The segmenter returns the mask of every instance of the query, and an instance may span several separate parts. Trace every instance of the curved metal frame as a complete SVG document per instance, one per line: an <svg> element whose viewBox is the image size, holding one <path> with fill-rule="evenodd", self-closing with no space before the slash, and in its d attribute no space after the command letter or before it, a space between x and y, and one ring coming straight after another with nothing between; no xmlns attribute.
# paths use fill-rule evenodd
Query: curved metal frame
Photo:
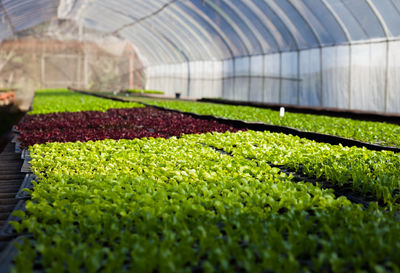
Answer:
<svg viewBox="0 0 400 273"><path fill-rule="evenodd" d="M257 42L260 49L262 52L262 44L258 37L255 33L256 29L251 27L250 24L251 24L246 16L244 15L234 7L229 3L231 2L227 2L227 6L231 9L231 11L237 15L245 26L249 29L254 38ZM252 64L250 55L248 56L247 56L249 60L249 66L248 70L250 74ZM250 94L251 82L249 79L248 86L248 99L250 98ZM235 88L236 84L234 80L234 83L233 88ZM237 62L233 62L233 65L236 66L236 63ZM236 71L236 67L234 69L235 73ZM247 39L246 42L249 42ZM239 29L241 28L239 27L238 27Z"/></svg>
<svg viewBox="0 0 400 273"><path fill-rule="evenodd" d="M349 103L350 105L351 95L351 75L352 77L351 69L350 69L352 64L351 51L351 37L350 33L348 29L340 19L336 12L333 9L329 3L325 0L321 0L322 2L327 8L331 13L337 22L341 27L344 32L345 35L348 43L349 43L349 74L348 76L349 80L348 93L349 99ZM322 85L321 88L323 88Z"/></svg>
<svg viewBox="0 0 400 273"><path fill-rule="evenodd" d="M297 52L297 73L300 77L300 51L304 49L319 48L320 52L320 66L321 72L323 67L323 55L322 48L330 41L322 30L329 31L329 26L323 22L323 13L316 14L311 8L312 2L304 4L295 0L288 0L282 4L279 0L250 0L241 2L245 11L239 9L231 0L218 0L221 4L213 0L203 0L204 9L198 0L182 0L156 1L152 2L137 0L131 2L127 0L122 4L117 1L111 2L96 0L82 0L81 5L66 15L67 19L73 19L79 22L84 21L86 9L94 8L97 4L105 6L115 6L110 17L114 18L123 15L129 18L121 22L111 20L107 21L107 28L111 26L114 30L104 35L121 34L127 40L137 44L140 52L151 61L150 65L165 63L188 63L188 78L190 79L190 62L200 60L232 60L234 76L237 70L236 57L249 57L249 73L251 69L251 56L278 53L280 57L280 72L282 77L282 52L287 51ZM13 33L8 30L7 35L18 35L18 32L31 27L30 23L26 24L30 18L47 21L52 19L53 10L57 11L58 0L46 0L33 4L32 0L20 0L8 1L0 0L5 18ZM384 18L372 0L366 0L355 3L369 10L364 10L372 23L380 22L372 31L368 31L368 27L360 22L361 18L355 13L357 6L351 5L342 0L338 0L358 24L355 30L361 39L369 39L371 33L376 37L385 39L386 47L385 111L387 107L389 59L389 41L393 38ZM341 29L345 35L337 33L340 40L336 45L345 43L349 45L351 66L351 45L358 42L351 39L351 26L346 24L345 18L341 18L328 0L321 0L322 5L326 6L326 13L331 14L336 22L335 31ZM254 1L260 1L267 12L272 12L277 18L270 19L258 9L259 4ZM87 14L94 22L93 26L102 20L100 11L98 15L93 12ZM213 21L215 14L220 17L222 24ZM174 24L164 24L168 16ZM28 10L25 6L26 2L35 7ZM154 45L158 50L148 49L148 44ZM322 93L323 83L323 78L321 73L320 89ZM287 39L280 34L279 29L289 37ZM323 105L323 94L320 93L320 104ZM137 31L137 35L131 35L129 31ZM297 27L300 21L304 29ZM300 86L298 86L298 100L299 102ZM393 6L400 12L398 4ZM229 34L224 33L225 28L229 30ZM280 93L282 92L282 84L279 85ZM287 16L286 11L295 16ZM134 13L136 5L140 8ZM20 10L26 13L20 16ZM254 13L254 19L249 15ZM263 31L269 35L263 36ZM129 14L129 10L136 15ZM183 31L177 33L176 29ZM308 18L311 14L315 17ZM125 6L129 6L128 12ZM229 11L230 17L225 11ZM351 91L351 81L349 85Z"/></svg>
<svg viewBox="0 0 400 273"><path fill-rule="evenodd" d="M137 24L143 25L141 26L147 29L147 30L157 37L159 37L162 41L166 42L166 45L171 48L174 49L175 52L179 52L179 55L181 55L185 58L183 59L187 59L189 57L186 54L182 55L182 50L176 43L172 43L171 40L172 39L166 38L166 35L162 34L162 32L155 28L149 27L147 27L143 24L146 22L142 21L141 21ZM115 12L126 17L130 18L130 15L122 11L113 11ZM161 48L163 47L163 43L161 43L159 44ZM123 28L125 29L132 28L132 26L128 27ZM119 32L119 30L117 31L115 30L111 33ZM173 37L176 39L179 39L180 41L180 38ZM124 38L128 38L130 37L126 37Z"/></svg>
<svg viewBox="0 0 400 273"><path fill-rule="evenodd" d="M389 69L389 44L388 40L386 42L386 65L385 69L386 69L385 75L384 100L384 110L386 113L387 109L388 91L388 87L389 75L388 77ZM372 0L366 0L367 3L370 7L373 13L374 13L382 27L385 33L386 37L387 38L385 39L389 39L390 33L389 29L380 13L375 6L371 1Z"/></svg>
<svg viewBox="0 0 400 273"><path fill-rule="evenodd" d="M215 44L211 35L203 26L203 25L207 25L210 29L212 29L215 34L222 40L228 52L228 53L231 57L233 56L233 52L229 44L224 38L225 37L221 36L219 31L215 26L215 25L209 23L206 19L204 14L196 12L196 11L189 7L184 7L179 5L175 5L175 6L178 10L182 11L182 14L188 13L188 11L192 12L200 19L202 23L198 22L193 17L189 15L185 15L185 19L186 18L196 24L203 34L204 35L208 37L209 41L211 41Z"/></svg>
<svg viewBox="0 0 400 273"><path fill-rule="evenodd" d="M168 56L170 60L177 59L178 55L180 54L176 54L176 50L173 45L172 45L167 41L163 40L163 39L159 34L159 33L154 32L147 28L143 26L140 27L142 27L148 32L146 33L142 33L138 34L139 37L146 40L153 39L145 45L145 50L150 50L149 46L147 45L151 44L154 45L158 45L157 47L159 50L164 52L163 56L159 54L161 62L165 63L165 56ZM150 52L150 54L156 54L153 49ZM148 35L150 34L151 36ZM169 50L167 49L170 48Z"/></svg>
<svg viewBox="0 0 400 273"><path fill-rule="evenodd" d="M275 43L277 49L279 50L281 49L280 44L282 45L282 43L278 41L283 41L283 37L278 30L274 23L264 14L258 9L253 2L248 2L250 3L247 3L248 8L252 13L253 11L254 16L257 17L260 22L264 22L264 26L265 30L269 32L270 36L274 39L274 45ZM276 37L275 33L279 33L280 38ZM273 31L269 30L271 29L275 30Z"/></svg>
<svg viewBox="0 0 400 273"><path fill-rule="evenodd" d="M192 0L174 0L166 2L162 1L157 1L157 5L160 6L155 9L150 9L152 4L139 1L132 3L135 4L143 5L142 10L149 9L151 13L137 19L143 21L149 18L156 17L159 13L164 12L165 7L169 6L173 6L179 3L190 3ZM243 33L236 23L236 22L227 17L222 14L223 20L231 26L244 44L246 44L246 48L249 49L253 46L248 44L247 33ZM325 5L336 21L342 28L349 43L352 43L351 37L347 27L343 21L341 21L337 14L333 10L329 3L325 0L321 0L323 5ZM371 9L382 27L386 38L390 37L390 32L389 32L384 19L371 0L365 0L365 1ZM47 5L49 10L54 8L54 1L48 1L49 4L41 2L40 5L41 7L37 10L29 10L26 16L18 18L18 23L24 24L23 21L27 19L35 13L42 14ZM225 5L230 6L233 11L237 14L246 25L251 26L251 21L238 10L234 8L233 3L225 0L221 0ZM24 4L27 0L22 0L18 1L8 2L5 9L15 10L19 8L23 8ZM209 53L205 56L214 56L216 55L210 55L213 47L207 47L206 42L202 42L202 37L198 37L196 44L202 44L204 49ZM273 10L280 6L279 1L265 0L265 3ZM296 25L291 18L286 18L281 17L285 20L289 19L290 23L286 20L286 25L294 37L292 26ZM213 8L214 12L222 12L216 8L216 3L212 0L204 0L206 4ZM254 5L251 1L248 3L242 3L247 6L249 6L249 11L253 11L259 19L261 15L254 12ZM264 24L266 29L271 29L273 30L268 32L274 37L273 33L276 33L276 29L272 29L272 24L269 22ZM18 27L12 27L14 21L11 15L8 21L9 21L9 25L17 32L23 29L18 29ZM184 22L178 20L179 16L175 14L175 20L180 23L179 27L185 27ZM295 2L289 1L294 7L298 14L302 13L296 7ZM219 30L219 36L224 38L225 41L230 41L229 37L225 37ZM274 52L281 52L283 49L280 43L276 44L279 48ZM187 28L187 33L191 32L192 38L197 37L195 32L191 31ZM117 1L114 5L122 11L124 7L118 5ZM313 29L313 33L317 33L309 21L307 25ZM258 35L254 35L258 30L253 28L253 37L257 38ZM203 28L201 23L197 25L197 31ZM274 45L278 40L275 36L273 41L270 43ZM219 28L209 22L208 23L216 30ZM263 52L263 54L273 53L274 49L270 52ZM250 50L247 55L255 55ZM90 6L96 5L96 2L91 2ZM81 5L86 5L88 2L83 1ZM125 25L120 25L119 28L125 28ZM207 14L206 16L201 16L204 21ZM49 20L52 18L44 18L44 20ZM343 2L344 8L348 8ZM174 13L169 10L170 15ZM101 0L97 2L101 5ZM236 55L231 54L231 58ZM308 18L302 17L307 21ZM4 0L0 3L4 4ZM72 18L73 14L69 14ZM353 15L354 19L358 19ZM186 16L186 20L190 17ZM349 10L350 14L353 11ZM192 20L193 24L196 21ZM298 38L297 33L295 38ZM317 16L316 19L320 20ZM312 12L311 8L309 12ZM182 16L185 16L184 12ZM365 29L363 28L364 32L365 34ZM201 32L205 34L205 31Z"/></svg>
<svg viewBox="0 0 400 273"><path fill-rule="evenodd" d="M179 26L186 31L184 32L175 33L173 28L171 24L165 24L162 19L157 17L153 17L150 19L157 20L160 28L166 28L169 33L168 38L170 40L175 40L180 42L178 43L174 43L180 51L185 52L184 54L189 57L192 51L187 49L191 48L196 49L197 54L202 54L200 53L207 50L207 48L203 42L194 35L190 37L187 32L191 33L191 29L181 25ZM169 8L171 5L167 8L164 8L163 11L164 14L171 14L171 12ZM157 31L166 38L167 36L164 31ZM173 17L176 22L177 14L172 13L172 17ZM202 48L197 48L198 45L202 45ZM192 42L194 38L197 41ZM188 59L197 59L195 57ZM145 23L144 19L141 24ZM190 40L190 44L186 43Z"/></svg>
<svg viewBox="0 0 400 273"><path fill-rule="evenodd" d="M288 1L288 3L294 7L305 22L311 30L317 40L318 44L319 44L320 64L320 71L322 71L322 43L318 33L313 26L302 12L300 12L294 4L289 0ZM323 102L322 93L322 83L323 85L322 79L322 75L320 72L320 105L321 107ZM299 85L300 85L300 81L298 81L298 89L297 104L301 103L300 102L300 95L301 89ZM300 69L298 69L298 78L300 78ZM299 55L298 62L298 66L300 66L300 57ZM300 51L298 54L300 55Z"/></svg>
<svg viewBox="0 0 400 273"><path fill-rule="evenodd" d="M174 18L182 27L186 27L187 31L189 31L196 40L195 44L196 43L200 43L202 46L207 52L209 57L215 57L213 53L211 52L214 52L218 50L218 48L212 41L208 35L201 28L200 29L197 23L189 17L184 14L180 14L182 15L180 16L185 18L183 19L179 17L176 11L171 9L176 8L176 5L172 6L171 7L171 8L166 10L166 12L169 12ZM189 27L185 26L185 22L184 19L190 22L192 25L192 27ZM207 40L201 39L203 38L198 37L197 33L201 33L202 37L206 38Z"/></svg>

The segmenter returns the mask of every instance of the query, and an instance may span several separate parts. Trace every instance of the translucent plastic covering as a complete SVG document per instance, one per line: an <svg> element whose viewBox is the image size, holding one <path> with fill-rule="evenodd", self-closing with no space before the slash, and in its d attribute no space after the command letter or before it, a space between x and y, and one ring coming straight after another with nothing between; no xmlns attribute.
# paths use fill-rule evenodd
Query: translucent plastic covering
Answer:
<svg viewBox="0 0 400 273"><path fill-rule="evenodd" d="M400 32L400 1L394 0L161 0L1 0L0 38L3 42L0 51L0 68L11 70L16 67L14 56L19 56L24 60L28 58L21 47L21 42L36 44L28 50L39 60L32 73L25 71L27 78L39 78L31 85L44 87L69 84L84 88L110 89L143 87L163 90L170 94L177 92L193 97L223 97L233 99L396 112L400 112L400 102L396 86L400 73L398 57ZM21 79L14 76L10 81L10 73L2 73L0 80L4 85L23 85ZM54 44L54 41L69 42L66 48L52 49L44 44ZM62 67L63 72L57 72L56 67ZM71 41L78 42L73 47Z"/></svg>

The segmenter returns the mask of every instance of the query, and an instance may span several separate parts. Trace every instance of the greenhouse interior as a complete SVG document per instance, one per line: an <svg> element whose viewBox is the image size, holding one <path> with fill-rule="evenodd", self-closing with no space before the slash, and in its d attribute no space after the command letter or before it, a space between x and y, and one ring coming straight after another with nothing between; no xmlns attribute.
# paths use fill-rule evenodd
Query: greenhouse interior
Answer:
<svg viewBox="0 0 400 273"><path fill-rule="evenodd" d="M400 272L400 0L0 0L0 272L147 272L152 273L197 272L334 272Z"/></svg>

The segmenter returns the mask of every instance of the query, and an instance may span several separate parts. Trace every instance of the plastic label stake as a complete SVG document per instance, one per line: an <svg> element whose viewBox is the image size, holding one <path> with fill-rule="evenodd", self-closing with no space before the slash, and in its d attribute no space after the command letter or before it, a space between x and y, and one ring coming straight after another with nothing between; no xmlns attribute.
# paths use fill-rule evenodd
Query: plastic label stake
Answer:
<svg viewBox="0 0 400 273"><path fill-rule="evenodd" d="M285 108L284 107L280 107L280 117L284 117L285 112Z"/></svg>

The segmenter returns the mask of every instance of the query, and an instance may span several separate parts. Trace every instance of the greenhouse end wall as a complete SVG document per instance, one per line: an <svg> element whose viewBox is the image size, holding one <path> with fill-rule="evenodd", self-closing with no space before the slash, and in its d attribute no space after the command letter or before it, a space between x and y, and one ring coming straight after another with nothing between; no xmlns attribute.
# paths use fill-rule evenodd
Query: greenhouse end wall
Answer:
<svg viewBox="0 0 400 273"><path fill-rule="evenodd" d="M272 103L292 104L306 106L317 106L394 113L400 113L400 90L396 87L400 86L400 57L398 53L400 49L400 41L395 40L391 41L381 40L345 45L317 48L298 51L236 58L219 61L199 61L187 63L152 66L146 68L146 89L164 90L168 94L181 93L186 96L195 98L206 97L219 97L228 99Z"/></svg>

